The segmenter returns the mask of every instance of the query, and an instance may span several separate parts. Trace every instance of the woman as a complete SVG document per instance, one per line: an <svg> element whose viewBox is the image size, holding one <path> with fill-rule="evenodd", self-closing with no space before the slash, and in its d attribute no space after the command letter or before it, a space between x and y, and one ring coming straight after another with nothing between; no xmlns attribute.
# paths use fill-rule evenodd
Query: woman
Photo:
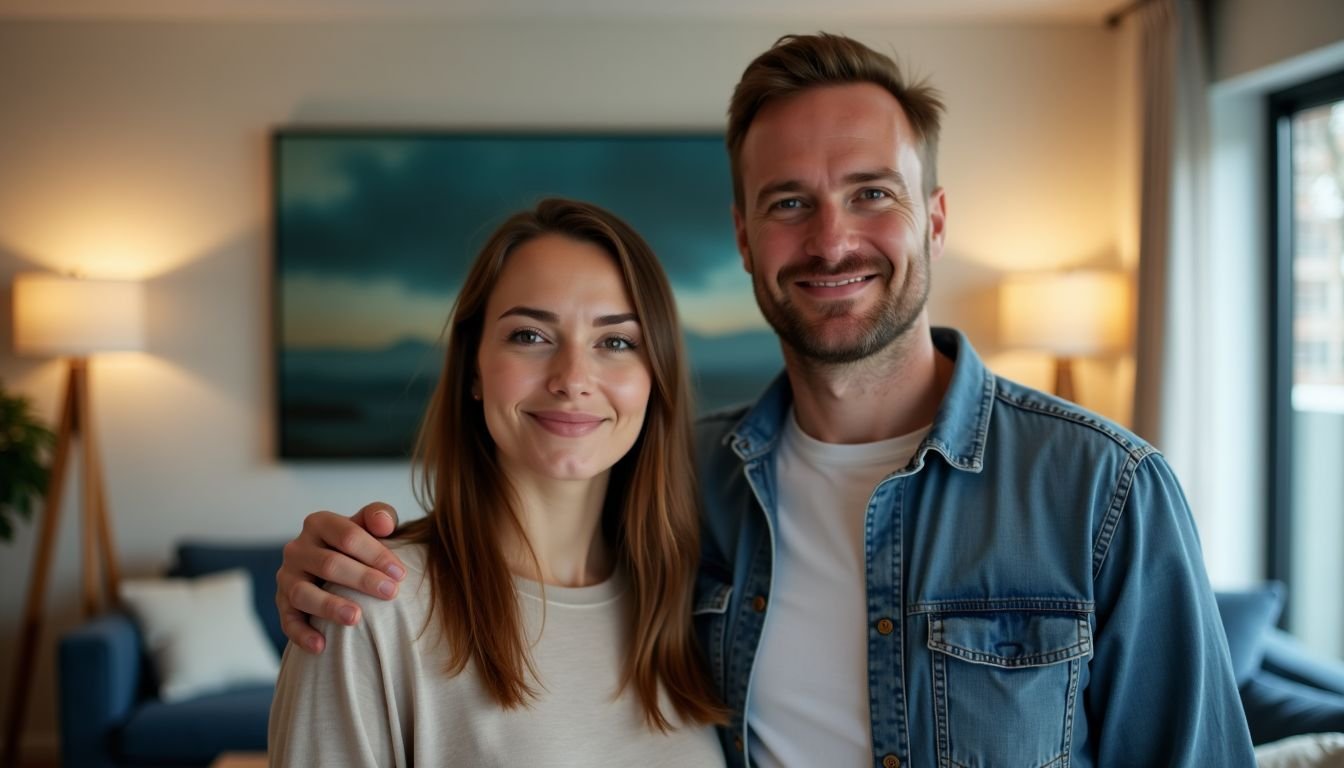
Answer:
<svg viewBox="0 0 1344 768"><path fill-rule="evenodd" d="M365 614L358 626L325 625L326 653L286 652L270 718L271 765L715 765L723 762L710 724L725 720L693 642L689 605L699 548L691 451L689 388L671 291L652 251L626 223L593 205L553 199L512 217L493 235L470 269L452 314L445 365L425 418L417 447L418 491L428 515L401 528L397 553L409 570L400 600L386 602L343 591Z"/></svg>

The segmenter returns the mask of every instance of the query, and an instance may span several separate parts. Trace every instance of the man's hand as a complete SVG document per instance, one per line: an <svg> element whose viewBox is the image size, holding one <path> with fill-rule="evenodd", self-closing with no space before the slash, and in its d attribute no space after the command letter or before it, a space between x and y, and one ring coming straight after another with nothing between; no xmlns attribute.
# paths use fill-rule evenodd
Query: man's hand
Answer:
<svg viewBox="0 0 1344 768"><path fill-rule="evenodd" d="M276 602L283 631L290 641L307 650L320 654L325 645L324 637L309 624L310 614L350 626L360 620L359 606L350 601L333 595L319 585L324 582L342 585L376 597L390 599L396 595L398 584L406 574L404 564L378 539L390 535L397 525L396 510L388 504L375 502L365 506L349 518L326 511L315 512L306 516L300 536L284 545L284 561L277 574Z"/></svg>

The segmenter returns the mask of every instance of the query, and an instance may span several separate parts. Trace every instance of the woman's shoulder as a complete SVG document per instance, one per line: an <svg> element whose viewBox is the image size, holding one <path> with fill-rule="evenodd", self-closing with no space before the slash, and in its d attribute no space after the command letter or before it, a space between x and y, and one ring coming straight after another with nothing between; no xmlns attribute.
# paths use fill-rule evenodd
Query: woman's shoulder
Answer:
<svg viewBox="0 0 1344 768"><path fill-rule="evenodd" d="M424 542L403 538L394 538L385 541L387 548L400 559L407 569L408 578L412 575L425 574L428 548Z"/></svg>
<svg viewBox="0 0 1344 768"><path fill-rule="evenodd" d="M362 614L362 622L369 622L371 630L384 623L398 623L406 617L423 617L429 606L430 592L426 571L427 547L423 543L400 539L386 541L390 551L397 556L406 569L406 576L398 583L395 595L390 598L377 597L349 587L331 584L327 587L333 594L351 601L358 605Z"/></svg>

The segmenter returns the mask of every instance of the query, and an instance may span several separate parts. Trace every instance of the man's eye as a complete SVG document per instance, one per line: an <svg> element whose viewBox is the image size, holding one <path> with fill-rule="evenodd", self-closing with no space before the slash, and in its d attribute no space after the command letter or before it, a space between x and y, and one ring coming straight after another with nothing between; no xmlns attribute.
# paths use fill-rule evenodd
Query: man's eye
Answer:
<svg viewBox="0 0 1344 768"><path fill-rule="evenodd" d="M879 200L891 197L886 190L875 188L868 188L860 191L859 195L861 199L868 200Z"/></svg>
<svg viewBox="0 0 1344 768"><path fill-rule="evenodd" d="M802 201L796 198L787 198L773 202L770 207L775 210L795 210L802 207Z"/></svg>
<svg viewBox="0 0 1344 768"><path fill-rule="evenodd" d="M508 337L509 341L524 345L542 344L547 340L536 330L523 328L513 331Z"/></svg>

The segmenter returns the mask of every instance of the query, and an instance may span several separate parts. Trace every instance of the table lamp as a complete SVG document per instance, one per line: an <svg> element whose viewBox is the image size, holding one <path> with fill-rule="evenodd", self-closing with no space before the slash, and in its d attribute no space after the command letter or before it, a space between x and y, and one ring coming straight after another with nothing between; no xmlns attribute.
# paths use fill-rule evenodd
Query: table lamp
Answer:
<svg viewBox="0 0 1344 768"><path fill-rule="evenodd" d="M32 578L27 596L11 686L5 750L0 765L14 765L26 708L26 695L35 665L35 654L43 623L44 601L55 543L72 440L80 440L83 466L82 531L82 606L86 617L100 611L105 597L115 601L120 581L96 442L89 387L89 356L102 352L143 349L144 301L142 285L136 282L83 279L43 273L18 274L13 282L14 338L15 353L26 356L62 356L68 359L67 379L43 511Z"/></svg>
<svg viewBox="0 0 1344 768"><path fill-rule="evenodd" d="M1124 273L1103 271L1069 271L1013 274L1007 277L1000 290L1000 330L1002 343L1008 347L1048 352L1055 357L1055 394L1065 399L1074 400L1073 362L1075 358L1112 353L1123 349L1127 340L1128 281Z"/></svg>

